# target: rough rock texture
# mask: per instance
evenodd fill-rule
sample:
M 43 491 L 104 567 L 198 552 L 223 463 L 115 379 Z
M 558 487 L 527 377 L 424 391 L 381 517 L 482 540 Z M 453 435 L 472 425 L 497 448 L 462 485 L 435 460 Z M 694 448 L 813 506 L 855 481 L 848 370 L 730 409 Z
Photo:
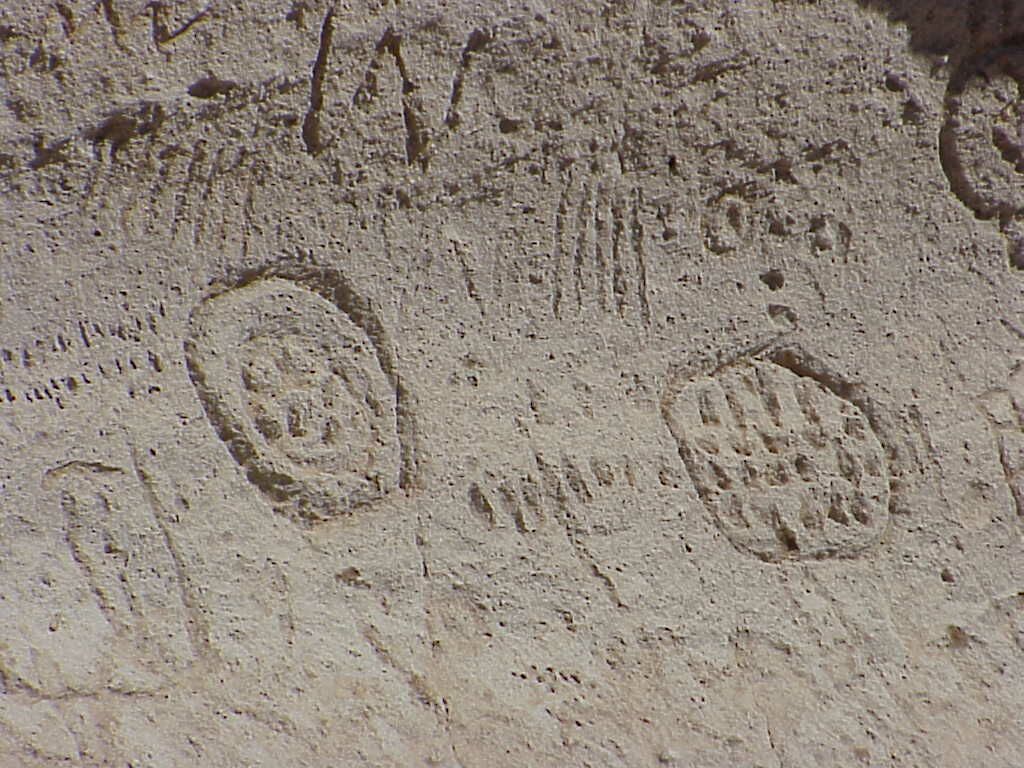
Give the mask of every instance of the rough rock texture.
M 0 19 L 0 765 L 352 766 L 1020 766 L 1024 735 L 1024 4 L 977 0 L 735 0 L 565 3 L 68 0 L 4 3 Z

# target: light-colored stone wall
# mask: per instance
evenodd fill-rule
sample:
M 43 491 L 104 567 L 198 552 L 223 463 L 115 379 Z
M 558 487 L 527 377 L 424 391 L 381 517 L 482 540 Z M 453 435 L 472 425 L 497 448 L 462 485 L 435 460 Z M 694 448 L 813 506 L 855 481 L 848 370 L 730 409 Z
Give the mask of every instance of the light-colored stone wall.
M 0 766 L 272 766 L 1021 766 L 1024 734 L 1024 6 L 1001 2 L 733 0 L 561 3 L 72 0 L 4 3 L 0 24 Z

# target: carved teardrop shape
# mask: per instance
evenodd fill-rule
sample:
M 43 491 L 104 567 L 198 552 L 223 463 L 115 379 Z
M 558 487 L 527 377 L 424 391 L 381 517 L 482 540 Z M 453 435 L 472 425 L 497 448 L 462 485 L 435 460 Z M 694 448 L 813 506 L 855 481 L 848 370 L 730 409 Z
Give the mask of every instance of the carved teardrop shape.
M 354 508 L 382 498 L 397 486 L 401 461 L 395 389 L 382 367 L 379 352 L 365 328 L 321 294 L 285 277 L 268 276 L 227 290 L 205 300 L 192 315 L 192 333 L 186 344 L 188 367 L 207 416 L 250 481 L 264 493 L 278 511 L 300 521 L 314 522 L 348 514 Z

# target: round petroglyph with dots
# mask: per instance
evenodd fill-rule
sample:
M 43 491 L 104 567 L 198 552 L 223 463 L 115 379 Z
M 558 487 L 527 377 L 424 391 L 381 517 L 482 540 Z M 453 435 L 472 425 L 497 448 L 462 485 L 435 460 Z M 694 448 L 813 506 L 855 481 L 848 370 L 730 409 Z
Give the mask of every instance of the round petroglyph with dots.
M 982 219 L 997 219 L 1007 240 L 1011 266 L 1024 270 L 1024 127 L 1024 45 L 1005 45 L 984 52 L 967 60 L 950 80 L 945 103 L 946 117 L 940 136 L 940 151 L 942 163 L 954 193 Z
M 246 475 L 284 514 L 309 522 L 335 517 L 383 496 L 397 485 L 401 460 L 397 430 L 396 395 L 367 331 L 325 297 L 289 279 L 268 276 L 228 290 L 204 301 L 193 315 L 192 333 L 186 345 L 189 370 L 208 417 Z
M 695 487 L 718 527 L 737 548 L 767 561 L 848 557 L 862 552 L 879 538 L 888 522 L 889 487 L 886 455 L 868 419 L 860 408 L 783 355 L 738 360 L 687 380 L 665 399 L 664 414 Z

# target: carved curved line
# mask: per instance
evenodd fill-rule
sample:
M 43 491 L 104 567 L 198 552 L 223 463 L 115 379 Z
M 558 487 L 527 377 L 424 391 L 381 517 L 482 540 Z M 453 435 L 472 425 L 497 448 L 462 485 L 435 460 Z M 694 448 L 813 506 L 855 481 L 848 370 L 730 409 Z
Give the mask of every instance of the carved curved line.
M 954 195 L 981 220 L 998 218 L 1003 225 L 1019 213 L 1024 212 L 1024 207 L 1016 206 L 1009 201 L 987 200 L 974 188 L 960 159 L 955 132 L 959 125 L 960 100 L 971 82 L 978 77 L 987 79 L 984 70 L 1004 55 L 1014 53 L 1024 56 L 1024 36 L 1012 36 L 996 46 L 985 49 L 965 58 L 950 77 L 944 99 L 945 119 L 939 133 L 939 160 Z M 1024 86 L 1024 72 L 1010 74 Z

